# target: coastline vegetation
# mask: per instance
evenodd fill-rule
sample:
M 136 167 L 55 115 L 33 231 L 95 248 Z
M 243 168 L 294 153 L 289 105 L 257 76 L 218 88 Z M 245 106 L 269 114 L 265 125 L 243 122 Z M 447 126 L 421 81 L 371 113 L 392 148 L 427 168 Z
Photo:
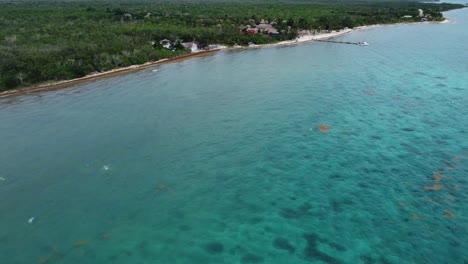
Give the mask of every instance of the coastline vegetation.
M 462 5 L 391 1 L 362 2 L 357 0 L 323 2 L 305 1 L 288 1 L 284 2 L 268 1 L 251 2 L 247 1 L 222 2 L 218 1 L 149 1 L 141 0 L 137 2 L 93 1 L 63 1 L 57 2 L 51 1 L 30 1 L 18 2 L 0 1 L 0 91 L 45 83 L 82 77 L 88 74 L 177 56 L 191 52 L 178 42 L 197 41 L 202 49 L 211 44 L 246 45 L 250 42 L 262 44 L 294 39 L 301 30 L 316 32 L 324 30 L 336 30 L 366 25 L 422 21 L 417 9 L 421 9 L 430 20 L 440 21 L 444 19 L 441 12 L 462 7 Z M 267 34 L 246 34 L 241 30 L 247 26 L 254 28 L 263 20 L 271 22 L 279 33 L 274 36 Z M 169 49 L 163 47 L 160 43 L 163 38 L 177 44 Z

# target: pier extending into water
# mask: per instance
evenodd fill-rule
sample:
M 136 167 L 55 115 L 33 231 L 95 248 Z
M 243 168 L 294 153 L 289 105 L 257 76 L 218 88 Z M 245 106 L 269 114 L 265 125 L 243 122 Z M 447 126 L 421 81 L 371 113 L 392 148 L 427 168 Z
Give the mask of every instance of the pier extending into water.
M 314 40 L 316 41 L 323 42 L 338 43 L 343 44 L 347 44 L 363 46 L 367 46 L 369 44 L 365 42 L 345 42 L 341 41 L 327 40 Z

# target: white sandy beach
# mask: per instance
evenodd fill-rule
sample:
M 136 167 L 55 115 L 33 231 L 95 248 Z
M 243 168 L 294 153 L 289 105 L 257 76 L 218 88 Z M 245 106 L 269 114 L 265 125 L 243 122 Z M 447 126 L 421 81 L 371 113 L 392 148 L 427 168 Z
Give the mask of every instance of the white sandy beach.
M 282 41 L 277 43 L 269 44 L 256 45 L 251 47 L 239 47 L 242 48 L 253 48 L 272 47 L 288 45 L 292 45 L 305 42 L 309 42 L 315 40 L 322 40 L 331 38 L 335 37 L 352 32 L 354 30 L 352 29 L 344 29 L 339 31 L 334 31 L 330 33 L 326 33 L 312 34 L 300 36 L 293 40 Z

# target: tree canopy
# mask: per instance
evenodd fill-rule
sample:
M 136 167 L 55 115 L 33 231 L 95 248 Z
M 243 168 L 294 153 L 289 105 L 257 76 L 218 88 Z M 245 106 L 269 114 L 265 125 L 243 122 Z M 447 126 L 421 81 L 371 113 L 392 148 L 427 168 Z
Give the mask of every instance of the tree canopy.
M 418 9 L 422 9 L 435 20 L 443 19 L 441 11 L 462 7 L 458 5 L 392 1 L 333 1 L 329 2 L 300 0 L 288 1 L 228 1 L 147 1 L 141 0 L 133 2 L 103 0 L 99 2 L 70 0 L 66 1 L 10 1 L 2 0 L 0 6 L 0 91 L 40 83 L 81 77 L 88 74 L 175 56 L 189 52 L 178 45 L 176 49 L 167 49 L 158 44 L 160 40 L 167 39 L 174 43 L 181 41 L 187 42 L 195 40 L 203 47 L 213 43 L 232 45 L 236 43 L 243 45 L 252 42 L 259 44 L 275 42 L 296 37 L 297 32 L 302 29 L 315 30 L 350 28 L 363 25 L 418 21 Z M 272 22 L 281 34 L 271 36 L 263 34 L 247 35 L 242 33 L 242 26 L 259 24 L 261 19 Z M 401 18 L 405 15 L 411 15 L 415 19 L 405 20 Z

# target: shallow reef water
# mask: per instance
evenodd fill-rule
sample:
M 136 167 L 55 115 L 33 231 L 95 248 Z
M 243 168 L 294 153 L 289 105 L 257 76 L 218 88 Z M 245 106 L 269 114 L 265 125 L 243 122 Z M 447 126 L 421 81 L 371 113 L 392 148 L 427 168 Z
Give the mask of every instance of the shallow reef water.
M 468 259 L 467 207 L 468 191 L 468 54 L 466 50 L 468 9 L 446 13 L 457 23 L 400 25 L 357 31 L 339 38 L 344 41 L 365 41 L 371 44 L 365 47 L 330 43 L 312 43 L 283 47 L 220 52 L 215 55 L 162 65 L 135 73 L 100 80 L 67 89 L 0 99 L 0 244 L 1 262 L 10 264 L 39 263 L 349 263 L 466 263 Z

